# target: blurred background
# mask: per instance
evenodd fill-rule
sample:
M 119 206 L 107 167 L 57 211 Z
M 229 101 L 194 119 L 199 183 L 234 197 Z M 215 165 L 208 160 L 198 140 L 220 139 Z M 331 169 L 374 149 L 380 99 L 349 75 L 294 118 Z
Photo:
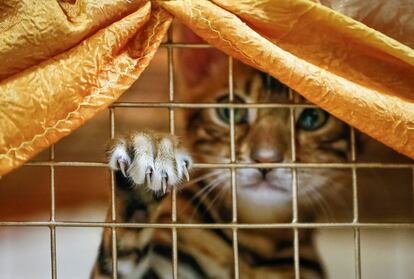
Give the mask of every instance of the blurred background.
M 358 171 L 360 222 L 412 222 L 414 209 L 413 196 L 413 169 L 370 169 Z M 56 220 L 61 221 L 104 221 L 110 201 L 110 174 L 106 168 L 92 167 L 55 167 L 56 201 Z M 32 166 L 24 166 L 0 179 L 0 221 L 47 221 L 50 217 L 50 167 Z M 0 227 L 0 279 L 51 278 L 49 228 L 24 227 Z M 385 230 L 363 229 L 361 233 L 362 274 L 364 279 L 412 278 L 414 271 L 414 232 L 409 230 Z M 94 262 L 102 231 L 98 228 L 57 228 L 57 272 L 60 279 L 87 278 Z M 105 148 L 109 138 L 109 114 L 107 110 L 55 145 L 55 160 L 61 162 L 73 161 L 96 162 L 105 162 Z M 338 279 L 354 278 L 354 243 L 352 230 L 342 230 L 326 229 L 317 232 L 317 243 L 328 272 L 329 278 Z M 160 48 L 151 64 L 138 81 L 121 97 L 119 101 L 137 102 L 168 102 L 168 85 L 167 48 Z M 155 130 L 168 132 L 168 109 L 116 108 L 115 113 L 116 134 L 135 129 L 150 128 Z M 413 163 L 408 159 L 399 155 L 378 143 L 364 137 L 364 149 L 358 151 L 357 162 Z M 183 111 L 176 109 L 176 126 L 178 135 L 183 135 Z M 47 150 L 37 156 L 33 161 L 48 161 L 49 152 Z M 352 212 L 352 204 L 348 204 L 344 211 Z M 182 96 L 178 95 L 176 101 L 182 101 Z M 333 209 L 337 201 L 331 201 Z

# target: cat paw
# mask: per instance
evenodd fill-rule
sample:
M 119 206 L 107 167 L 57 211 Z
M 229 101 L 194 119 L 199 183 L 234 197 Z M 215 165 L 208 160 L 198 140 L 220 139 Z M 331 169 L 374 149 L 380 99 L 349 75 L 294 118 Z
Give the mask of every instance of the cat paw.
M 124 176 L 130 178 L 137 185 L 143 185 L 155 193 L 160 193 L 164 194 L 172 188 L 178 185 L 185 179 L 189 182 L 189 172 L 192 162 L 191 158 L 182 146 L 177 137 L 169 135 L 150 132 L 138 132 L 126 137 L 122 137 L 115 139 L 109 151 L 109 167 L 115 171 L 121 171 Z

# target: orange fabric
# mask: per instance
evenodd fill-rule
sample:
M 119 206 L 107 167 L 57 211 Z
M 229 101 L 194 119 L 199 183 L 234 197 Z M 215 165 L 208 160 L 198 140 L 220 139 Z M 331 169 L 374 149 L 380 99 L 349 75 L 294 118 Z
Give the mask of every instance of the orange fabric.
M 274 76 L 313 102 L 344 121 L 409 157 L 414 158 L 414 51 L 409 47 L 357 21 L 309 0 L 184 0 L 151 2 L 146 0 L 80 0 L 76 1 L 56 0 L 6 0 L 0 3 L 0 89 L 0 176 L 19 166 L 39 152 L 74 130 L 118 98 L 139 76 L 151 60 L 173 18 L 163 8 L 185 24 L 201 37 L 228 54 Z M 412 24 L 403 20 L 414 18 L 414 10 L 396 3 L 393 10 L 398 11 L 398 22 L 382 15 L 384 8 L 374 6 L 368 13 L 366 4 L 358 11 L 354 0 L 351 10 L 349 0 L 320 0 L 325 4 L 343 11 L 403 42 L 410 45 L 414 37 Z
M 139 76 L 151 60 L 171 22 L 171 16 L 159 8 L 152 8 L 148 1 L 144 6 L 101 30 L 84 40 L 75 47 L 10 77 L 0 82 L 0 174 L 4 174 L 22 164 L 43 149 L 57 141 L 74 130 L 118 98 Z M 21 65 L 32 62 L 26 60 Z M 55 51 L 50 49 L 48 55 Z
M 358 0 L 319 0 L 322 4 L 332 9 L 361 22 L 372 28 L 381 32 L 412 48 L 414 47 L 414 22 L 413 18 L 414 14 L 414 4 L 412 0 L 396 0 L 392 1 L 386 0 L 366 0 L 362 1 Z
M 414 50 L 358 22 L 311 1 L 303 0 L 248 0 L 238 1 L 236 6 L 231 0 L 215 0 L 211 1 L 197 0 L 162 2 L 162 6 L 204 39 L 226 53 L 248 64 L 272 75 L 298 92 L 307 99 L 323 108 L 337 117 L 409 157 L 414 158 Z
M 112 0 L 87 0 L 67 1 L 45 0 L 40 1 L 30 0 L 1 0 L 0 5 L 0 62 L 0 80 L 67 50 L 80 42 L 98 30 L 118 20 L 135 11 L 147 1 L 143 0 L 138 1 Z

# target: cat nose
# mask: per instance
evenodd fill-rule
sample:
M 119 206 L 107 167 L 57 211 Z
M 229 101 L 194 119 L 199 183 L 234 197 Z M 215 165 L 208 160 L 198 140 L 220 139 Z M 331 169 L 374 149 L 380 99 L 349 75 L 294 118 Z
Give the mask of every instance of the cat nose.
M 268 173 L 273 169 L 264 168 L 260 168 L 257 170 L 259 170 L 263 177 L 264 178 L 266 178 L 267 173 Z
M 254 150 L 251 155 L 252 159 L 257 163 L 277 163 L 283 161 L 283 154 L 276 149 L 265 149 L 261 148 L 261 149 Z M 273 169 L 267 168 L 260 168 L 259 170 L 264 178 L 266 177 L 267 173 L 271 171 Z
M 281 152 L 276 149 L 255 149 L 257 150 L 252 150 L 251 157 L 256 163 L 277 163 L 283 161 L 283 156 L 282 152 Z

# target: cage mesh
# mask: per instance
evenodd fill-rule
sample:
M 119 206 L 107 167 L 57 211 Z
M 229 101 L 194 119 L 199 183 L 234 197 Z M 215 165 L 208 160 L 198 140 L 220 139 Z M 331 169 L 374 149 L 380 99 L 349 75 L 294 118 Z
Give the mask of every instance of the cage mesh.
M 107 164 L 99 162 L 63 162 L 55 161 L 54 145 L 49 148 L 49 160 L 45 162 L 29 162 L 25 165 L 33 166 L 48 167 L 50 171 L 50 189 L 51 197 L 49 221 L 0 221 L 0 227 L 24 226 L 45 227 L 50 228 L 51 270 L 51 279 L 57 279 L 56 240 L 56 227 L 97 227 L 110 229 L 112 233 L 112 263 L 113 271 L 112 278 L 117 279 L 117 228 L 164 228 L 171 229 L 172 237 L 172 273 L 174 279 L 178 279 L 177 256 L 177 229 L 185 228 L 222 229 L 232 229 L 233 241 L 234 267 L 234 278 L 239 279 L 238 244 L 238 229 L 292 229 L 293 233 L 294 262 L 295 278 L 300 279 L 299 240 L 299 230 L 304 229 L 349 228 L 353 230 L 354 244 L 355 273 L 354 278 L 361 279 L 361 259 L 360 230 L 365 228 L 390 229 L 414 229 L 414 223 L 364 223 L 359 221 L 357 169 L 361 168 L 378 169 L 411 169 L 414 190 L 414 164 L 374 163 L 358 163 L 356 159 L 355 138 L 355 130 L 351 127 L 351 161 L 346 163 L 304 163 L 296 162 L 295 134 L 295 108 L 313 108 L 318 106 L 310 104 L 253 103 L 246 104 L 234 103 L 233 78 L 233 60 L 229 56 L 228 71 L 229 103 L 185 103 L 175 102 L 174 93 L 174 71 L 173 48 L 211 48 L 209 44 L 179 43 L 173 43 L 172 28 L 169 29 L 167 41 L 160 46 L 168 50 L 168 81 L 169 85 L 168 102 L 157 103 L 143 102 L 116 102 L 108 108 L 111 138 L 115 137 L 115 125 L 116 111 L 125 108 L 166 108 L 169 112 L 169 130 L 171 134 L 175 135 L 175 109 L 190 108 L 228 108 L 230 112 L 230 163 L 195 163 L 194 168 L 214 169 L 225 168 L 230 170 L 232 201 L 232 219 L 230 223 L 199 224 L 177 223 L 176 199 L 177 193 L 174 187 L 172 193 L 172 215 L 170 224 L 160 223 L 117 223 L 115 219 L 116 213 L 115 181 L 113 172 L 111 172 L 111 192 L 110 221 L 100 222 L 72 222 L 56 220 L 55 189 L 55 168 L 66 167 L 89 167 L 106 168 Z M 237 168 L 290 168 L 292 172 L 292 207 L 293 217 L 290 223 L 276 223 L 252 224 L 238 223 L 236 194 L 237 188 L 235 172 Z M 236 161 L 234 108 L 285 108 L 290 110 L 291 141 L 290 141 L 292 153 L 291 163 L 240 163 Z M 322 222 L 308 223 L 300 222 L 298 218 L 298 193 L 297 170 L 301 168 L 344 168 L 352 170 L 352 186 L 353 218 L 351 222 Z M 289 94 L 292 99 L 294 93 L 291 91 Z

